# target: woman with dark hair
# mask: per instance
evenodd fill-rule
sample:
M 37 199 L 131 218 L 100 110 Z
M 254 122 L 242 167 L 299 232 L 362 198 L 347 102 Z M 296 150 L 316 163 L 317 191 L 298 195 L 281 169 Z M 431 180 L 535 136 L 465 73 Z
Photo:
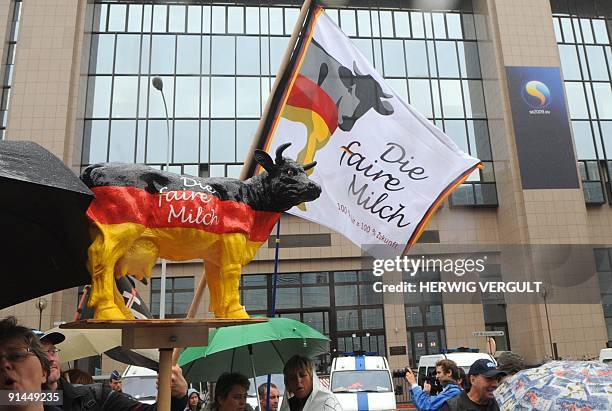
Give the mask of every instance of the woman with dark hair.
M 214 400 L 206 406 L 205 411 L 253 411 L 252 407 L 246 402 L 247 394 L 250 384 L 246 377 L 238 373 L 223 373 L 219 378 L 215 386 L 214 396 Z
M 39 340 L 31 330 L 25 327 L 18 325 L 15 317 L 8 317 L 0 322 L 0 390 L 7 390 L 23 392 L 39 392 L 47 388 L 46 381 L 50 371 L 49 360 Z M 11 408 L 36 411 L 43 410 L 60 410 L 58 408 L 40 403 L 29 402 L 21 405 L 11 404 Z
M 85 385 L 90 384 L 94 384 L 94 380 L 90 374 L 82 370 L 78 369 L 71 369 L 66 372 L 66 374 L 68 377 L 67 379 L 70 383 L 75 384 Z

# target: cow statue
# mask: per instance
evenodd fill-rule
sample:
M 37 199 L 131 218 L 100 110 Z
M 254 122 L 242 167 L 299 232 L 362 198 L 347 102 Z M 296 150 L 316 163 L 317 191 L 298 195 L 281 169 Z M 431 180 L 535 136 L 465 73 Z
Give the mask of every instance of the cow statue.
M 88 252 L 88 268 L 92 276 L 92 290 L 89 305 L 95 308 L 95 319 L 134 319 L 116 287 L 114 279 L 129 274 L 139 279 L 149 278 L 158 258 L 176 261 L 204 259 L 206 278 L 210 292 L 210 308 L 216 318 L 249 318 L 239 299 L 239 285 L 242 267 L 253 259 L 257 250 L 267 239 L 280 214 L 298 204 L 319 198 L 321 188 L 307 177 L 306 171 L 315 166 L 316 161 L 302 166 L 291 159 L 282 157 L 282 152 L 291 144 L 287 143 L 277 148 L 275 162 L 265 151 L 255 150 L 254 157 L 265 171 L 245 181 L 229 178 L 201 178 L 178 175 L 141 165 L 116 163 L 94 164 L 84 170 L 80 178 L 96 195 L 87 212 L 92 239 Z

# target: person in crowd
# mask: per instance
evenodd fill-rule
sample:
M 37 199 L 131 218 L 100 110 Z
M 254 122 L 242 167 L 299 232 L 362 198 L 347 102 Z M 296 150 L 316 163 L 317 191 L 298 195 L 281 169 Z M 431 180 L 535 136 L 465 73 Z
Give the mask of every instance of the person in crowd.
M 209 402 L 204 410 L 209 411 L 253 411 L 252 407 L 246 402 L 247 394 L 250 384 L 248 379 L 240 373 L 223 373 L 218 379 L 215 386 L 214 397 L 214 401 Z
M 458 367 L 458 374 L 457 383 L 459 386 L 461 390 L 469 390 L 469 386 L 466 374 L 463 368 L 462 367 Z
M 46 382 L 50 371 L 50 365 L 43 347 L 34 333 L 28 328 L 18 325 L 15 317 L 8 317 L 0 322 L 0 390 L 6 390 L 22 392 L 38 392 L 48 389 Z M 59 408 L 41 403 L 24 403 L 20 405 L 16 404 L 9 405 L 11 409 L 19 409 L 35 411 L 43 410 L 47 411 L 54 410 L 59 410 Z
M 516 353 L 510 351 L 506 351 L 501 353 L 497 360 L 498 365 L 497 368 L 505 372 L 507 375 L 502 376 L 500 382 L 502 382 L 525 368 L 525 364 L 522 357 Z
M 468 373 L 468 378 L 470 382 L 470 387 L 469 391 L 464 391 L 459 395 L 449 400 L 442 406 L 441 410 L 446 411 L 498 411 L 499 409 L 497 402 L 494 398 L 493 393 L 498 386 L 498 381 L 505 373 L 504 371 L 497 369 L 495 364 L 491 360 L 485 359 L 479 359 L 472 364 Z
M 64 376 L 70 383 L 75 384 L 83 385 L 94 384 L 94 380 L 90 374 L 82 370 L 78 369 L 71 369 L 65 372 Z
M 45 333 L 39 337 L 50 364 L 50 372 L 47 378 L 47 384 L 50 390 L 63 390 L 63 401 L 62 410 L 69 411 L 90 410 L 95 406 L 104 411 L 153 411 L 157 409 L 156 404 L 148 405 L 138 401 L 124 393 L 111 390 L 108 384 L 99 383 L 87 385 L 74 385 L 60 376 L 60 350 L 55 346 L 65 340 L 65 336 L 59 332 Z M 174 366 L 172 370 L 171 385 L 171 411 L 183 411 L 187 403 L 187 384 L 179 366 Z
M 115 391 L 122 392 L 122 381 L 120 373 L 116 370 L 113 370 L 110 376 L 109 383 L 111 390 Z
M 416 378 L 410 368 L 407 369 L 405 378 L 411 385 L 411 396 L 412 400 L 419 411 L 431 411 L 438 410 L 450 399 L 459 395 L 461 390 L 456 381 L 459 375 L 458 367 L 453 360 L 444 359 L 437 362 L 435 366 L 436 370 L 436 378 L 443 388 L 441 392 L 437 395 L 432 396 L 418 385 Z
M 270 383 L 270 392 L 269 411 L 277 411 L 280 397 L 280 393 L 277 386 L 273 383 Z M 254 411 L 266 411 L 267 391 L 267 383 L 262 383 L 258 388 L 259 400 L 259 404 Z
M 199 391 L 193 388 L 189 388 L 187 396 L 188 396 L 188 404 L 184 411 L 200 411 L 204 409 L 204 407 L 202 399 L 201 399 Z
M 342 407 L 332 392 L 322 386 L 316 374 L 313 361 L 305 357 L 297 355 L 289 359 L 286 363 L 283 371 L 286 389 L 285 395 L 280 410 L 283 411 L 314 411 L 331 410 L 342 411 Z

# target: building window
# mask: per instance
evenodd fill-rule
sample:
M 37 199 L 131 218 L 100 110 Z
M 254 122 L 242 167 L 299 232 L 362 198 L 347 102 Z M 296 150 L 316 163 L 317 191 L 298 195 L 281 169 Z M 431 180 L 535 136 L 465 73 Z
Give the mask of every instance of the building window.
M 108 0 L 95 0 L 91 30 L 92 38 L 89 68 L 82 166 L 105 161 L 146 163 L 160 168 L 165 163 L 167 134 L 164 108 L 160 93 L 151 86 L 152 77 L 159 76 L 163 79 L 170 120 L 171 151 L 170 155 L 171 171 L 197 175 L 200 170 L 207 176 L 237 176 L 245 159 L 265 103 L 298 14 L 298 7 L 279 3 L 196 4 L 182 5 L 172 1 L 119 3 Z M 397 93 L 443 130 L 465 151 L 481 159 L 486 168 L 474 172 L 452 197 L 452 204 L 459 206 L 498 205 L 473 15 L 470 2 L 461 2 L 457 11 L 433 12 L 406 8 L 372 9 L 365 8 L 327 9 L 327 13 L 336 21 Z
M 168 277 L 166 281 L 165 310 L 165 318 L 185 318 L 193 300 L 194 290 L 194 277 Z M 159 277 L 151 279 L 151 299 L 150 304 L 152 313 L 154 318 L 159 318 L 160 308 L 160 293 L 161 281 Z
M 553 24 L 560 56 L 569 112 L 578 161 L 578 167 L 582 181 L 585 200 L 587 204 L 603 204 L 606 200 L 612 204 L 610 179 L 612 168 L 612 91 L 610 77 L 612 66 L 612 55 L 610 39 L 610 28 L 612 24 L 608 14 L 598 8 L 603 4 L 596 1 L 590 3 L 590 7 L 577 8 L 577 3 L 553 1 Z
M 503 331 L 505 336 L 494 337 L 497 351 L 506 351 L 510 350 L 510 341 L 508 333 L 508 326 L 506 312 L 506 303 L 504 293 L 500 292 L 482 292 L 481 297 L 482 301 L 485 326 L 485 330 L 490 331 Z M 480 282 L 502 282 L 501 264 L 493 263 L 489 260 L 485 270 L 479 274 Z
M 10 102 L 11 88 L 13 81 L 13 76 L 15 60 L 15 54 L 19 31 L 22 6 L 22 0 L 13 0 L 11 3 L 11 27 L 9 37 L 6 44 L 4 67 L 4 77 L 2 81 L 2 89 L 0 107 L 0 140 L 5 138 L 8 119 L 8 114 Z
M 384 319 L 382 294 L 373 292 L 374 275 L 367 271 L 339 271 L 335 272 L 284 273 L 278 274 L 275 315 L 280 317 L 291 318 L 301 321 L 330 337 L 332 349 L 340 352 L 359 350 L 379 353 L 385 356 Z M 242 275 L 241 280 L 241 301 L 250 315 L 271 315 L 273 276 L 269 274 L 258 275 Z M 322 358 L 320 364 L 329 363 L 329 358 Z
M 441 293 L 433 293 L 422 292 L 418 293 L 404 293 L 404 302 L 408 348 L 408 354 L 412 368 L 417 366 L 420 356 L 439 353 L 441 348 L 446 348 L 446 342 L 444 326 L 444 320 Z M 412 276 L 407 272 L 403 272 L 403 281 L 415 283 L 422 282 L 433 282 L 440 281 L 440 273 L 436 271 L 419 271 L 416 275 Z
M 612 249 L 608 248 L 604 249 L 594 249 L 596 265 L 601 295 L 604 317 L 607 329 L 608 341 L 608 346 L 612 348 Z

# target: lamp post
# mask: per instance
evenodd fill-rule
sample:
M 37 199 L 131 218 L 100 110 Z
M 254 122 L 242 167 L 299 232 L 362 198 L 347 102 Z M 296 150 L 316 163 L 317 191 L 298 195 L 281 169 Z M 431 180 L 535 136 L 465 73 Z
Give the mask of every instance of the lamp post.
M 545 313 L 547 324 L 548 333 L 550 346 L 551 348 L 551 357 L 556 360 L 556 357 L 552 339 L 551 329 L 550 324 L 548 311 L 547 306 L 547 298 L 549 294 L 546 288 L 543 285 L 542 289 L 541 293 L 540 293 L 543 299 L 544 303 Z
M 39 311 L 39 318 L 38 329 L 41 330 L 42 326 L 42 314 L 43 310 L 47 307 L 47 300 L 44 298 L 39 298 L 37 302 L 36 303 L 36 307 Z
M 159 77 L 154 77 L 152 80 L 152 84 L 154 88 L 160 91 L 163 100 L 165 112 L 167 128 L 167 146 L 166 167 L 166 171 L 169 172 L 170 152 L 171 139 L 170 135 L 169 116 L 165 96 L 163 90 L 163 80 Z M 160 298 L 159 305 L 160 303 L 159 319 L 165 319 L 165 308 L 166 286 L 166 275 L 167 263 L 166 259 L 161 259 Z

